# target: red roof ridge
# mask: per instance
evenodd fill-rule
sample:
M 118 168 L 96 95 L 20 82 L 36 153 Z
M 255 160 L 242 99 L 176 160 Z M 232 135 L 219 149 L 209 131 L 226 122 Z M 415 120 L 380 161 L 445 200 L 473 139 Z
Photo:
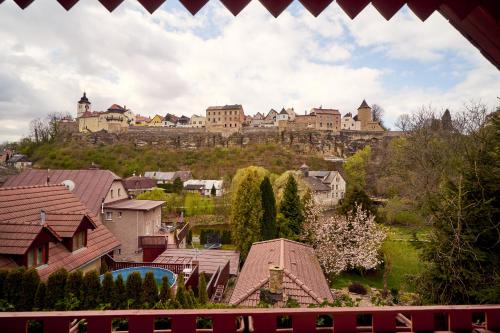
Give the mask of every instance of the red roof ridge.
M 284 238 L 275 238 L 277 239 L 266 240 L 264 241 L 254 242 L 253 245 L 260 244 L 262 244 L 281 241 L 286 241 L 289 243 L 291 243 L 307 247 L 312 248 L 312 246 L 307 244 L 292 240 Z
M 296 276 L 285 268 L 283 270 L 284 274 L 285 274 L 295 283 L 303 290 L 319 303 L 323 302 L 323 299 L 322 299 L 309 287 L 301 280 Z
M 242 302 L 252 295 L 253 293 L 259 289 L 265 284 L 269 281 L 269 277 L 266 277 L 259 282 L 252 288 L 251 288 L 236 300 L 233 304 L 236 305 L 240 304 Z
M 43 185 L 35 185 L 23 186 L 5 187 L 0 187 L 0 191 L 13 190 L 24 189 L 39 188 L 48 187 L 46 188 L 53 187 L 58 187 L 60 186 L 65 187 L 65 185 L 63 184 L 45 184 Z

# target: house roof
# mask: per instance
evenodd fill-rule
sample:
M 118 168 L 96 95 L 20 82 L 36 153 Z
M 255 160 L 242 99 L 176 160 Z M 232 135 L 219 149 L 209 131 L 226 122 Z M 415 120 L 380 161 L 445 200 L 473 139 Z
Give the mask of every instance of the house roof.
M 242 105 L 238 104 L 234 104 L 234 105 L 214 106 L 211 106 L 206 109 L 208 110 L 228 110 L 241 109 L 243 108 Z
M 314 108 L 311 110 L 311 114 L 313 112 L 316 114 L 331 114 L 340 115 L 340 112 L 336 109 L 332 109 L 318 108 Z
M 87 219 L 94 229 L 88 231 L 87 247 L 79 250 L 78 254 L 70 252 L 61 242 L 55 239 L 50 243 L 48 265 L 39 268 L 39 274 L 43 278 L 59 268 L 63 267 L 69 270 L 75 269 L 111 251 L 119 246 L 119 242 L 107 228 L 101 224 L 95 216 L 80 202 L 76 196 L 63 185 L 46 185 L 42 186 L 33 186 L 6 188 L 0 188 L 0 254 L 4 257 L 0 261 L 0 266 L 6 264 L 8 255 L 23 255 L 34 240 L 43 229 L 57 236 L 64 237 L 72 235 L 83 219 Z M 46 211 L 46 219 L 43 225 L 41 221 L 41 210 Z
M 91 104 L 86 95 L 86 92 L 84 92 L 83 95 L 79 101 L 79 103 Z
M 123 182 L 124 185 L 127 190 L 147 189 L 151 189 L 155 187 L 156 187 L 156 181 L 153 179 L 148 177 L 136 176 L 131 176 L 133 177 L 126 178 Z
M 193 179 L 189 179 L 183 183 L 184 188 L 188 189 L 212 189 L 213 186 L 214 188 L 218 190 L 222 189 L 223 185 L 223 180 L 207 180 Z
M 363 101 L 359 107 L 358 109 L 365 108 L 369 108 L 371 107 L 367 104 L 366 100 L 363 100 Z
M 282 266 L 284 274 L 283 288 L 284 300 L 279 302 L 278 306 L 282 306 L 281 302 L 286 302 L 286 298 L 294 298 L 302 307 L 311 304 L 319 304 L 325 299 L 332 301 L 332 295 L 319 263 L 311 246 L 282 238 L 267 241 L 259 242 L 253 244 L 239 276 L 234 290 L 229 301 L 231 305 L 248 306 L 256 306 L 259 302 L 260 288 L 268 288 L 269 282 L 269 265 Z
M 168 249 L 154 260 L 154 263 L 175 263 L 188 264 L 193 260 L 198 260 L 199 262 L 200 272 L 204 272 L 208 274 L 214 274 L 219 266 L 224 266 L 229 259 L 230 263 L 230 275 L 237 275 L 239 267 L 239 257 L 240 255 L 238 251 L 227 250 L 179 249 Z
M 166 201 L 146 200 L 133 200 L 125 199 L 123 200 L 117 201 L 109 203 L 104 204 L 104 207 L 108 209 L 125 210 L 134 210 L 149 211 L 155 208 L 162 206 Z
M 21 154 L 15 154 L 9 158 L 8 163 L 12 163 L 23 162 L 29 161 L 27 157 L 25 155 Z
M 123 113 L 127 111 L 125 108 L 117 104 L 113 104 L 106 110 L 109 112 L 116 112 Z
M 309 176 L 303 178 L 307 185 L 312 191 L 317 192 L 328 192 L 331 190 L 330 187 L 323 183 L 321 180 L 314 176 Z
M 49 184 L 60 184 L 66 180 L 70 180 L 75 183 L 75 187 L 72 192 L 94 215 L 99 213 L 102 201 L 106 196 L 114 180 L 120 180 L 122 179 L 109 170 L 49 170 L 31 169 L 21 172 L 20 174 L 9 177 L 2 187 L 13 187 L 24 186 L 43 185 L 47 184 L 47 179 L 49 179 Z

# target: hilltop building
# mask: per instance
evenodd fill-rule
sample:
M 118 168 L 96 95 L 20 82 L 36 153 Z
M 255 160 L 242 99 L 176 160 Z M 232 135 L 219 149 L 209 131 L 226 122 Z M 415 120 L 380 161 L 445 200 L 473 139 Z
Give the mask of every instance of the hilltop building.
M 224 106 L 212 106 L 207 108 L 206 113 L 206 128 L 208 132 L 217 132 L 230 135 L 231 134 L 239 131 L 242 127 L 243 123 L 245 119 L 244 111 L 242 105 L 226 105 Z
M 198 115 L 192 115 L 190 119 L 189 126 L 193 128 L 205 128 L 206 126 L 206 117 Z
M 103 130 L 108 132 L 117 133 L 122 132 L 127 130 L 130 124 L 135 124 L 135 117 L 131 111 L 124 106 L 124 107 L 114 104 L 105 111 L 101 112 L 92 111 L 91 104 L 85 92 L 77 104 L 77 119 L 79 132 L 97 132 Z
M 325 130 L 330 131 L 340 131 L 341 123 L 341 115 L 339 111 L 335 109 L 324 109 L 321 107 L 317 108 L 314 108 L 310 110 L 310 115 L 315 117 L 315 129 L 321 131 Z

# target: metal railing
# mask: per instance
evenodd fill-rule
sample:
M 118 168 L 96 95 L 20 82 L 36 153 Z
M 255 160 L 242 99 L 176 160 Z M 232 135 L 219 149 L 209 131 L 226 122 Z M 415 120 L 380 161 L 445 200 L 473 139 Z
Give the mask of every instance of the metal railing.
M 451 331 L 470 332 L 475 329 L 496 332 L 500 331 L 500 305 L 488 306 L 445 306 L 393 307 L 334 308 L 262 309 L 172 310 L 132 310 L 98 311 L 40 312 L 0 312 L 0 327 L 2 332 L 11 333 L 27 333 L 28 321 L 43 321 L 44 332 L 57 333 L 68 333 L 71 325 L 77 319 L 85 323 L 87 333 L 111 333 L 113 329 L 113 319 L 127 320 L 127 328 L 129 333 L 155 333 L 155 320 L 160 319 L 167 319 L 170 326 L 167 331 L 174 333 L 188 333 L 203 332 L 226 333 L 238 332 L 242 324 L 249 331 L 254 333 L 273 332 L 286 332 L 301 333 L 324 332 L 346 333 L 355 332 L 392 332 L 401 331 L 414 332 Z M 318 327 L 318 317 L 331 317 L 331 326 Z M 209 320 L 211 328 L 198 329 L 199 318 Z M 288 317 L 289 328 L 278 327 L 283 317 Z M 365 319 L 364 326 L 360 326 L 358 321 L 361 316 Z

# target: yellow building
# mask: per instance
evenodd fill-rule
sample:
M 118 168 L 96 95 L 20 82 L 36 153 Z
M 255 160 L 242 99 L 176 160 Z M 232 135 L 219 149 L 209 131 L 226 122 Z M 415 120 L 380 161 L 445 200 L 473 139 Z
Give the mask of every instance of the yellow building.
M 114 133 L 127 131 L 130 124 L 133 124 L 135 120 L 132 112 L 124 107 L 114 104 L 107 109 L 107 111 L 101 112 L 93 112 L 91 109 L 91 104 L 86 96 L 85 92 L 83 96 L 77 104 L 77 119 L 79 132 L 97 132 L 103 130 Z
M 240 131 L 240 130 L 245 119 L 244 111 L 242 105 L 227 105 L 223 106 L 212 106 L 206 109 L 206 125 L 207 131 L 211 132 L 215 132 L 227 134 L 231 134 Z

